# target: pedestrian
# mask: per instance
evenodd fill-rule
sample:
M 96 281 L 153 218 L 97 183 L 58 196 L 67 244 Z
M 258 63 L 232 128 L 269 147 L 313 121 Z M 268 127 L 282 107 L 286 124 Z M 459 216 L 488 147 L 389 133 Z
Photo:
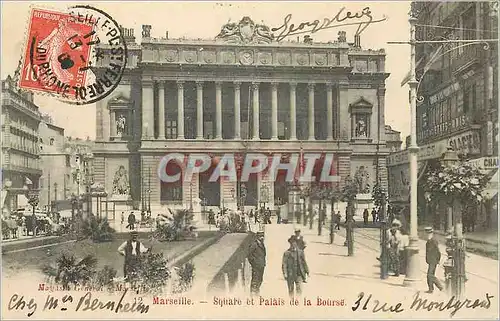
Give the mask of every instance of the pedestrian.
M 305 257 L 304 251 L 299 249 L 296 236 L 292 235 L 288 240 L 290 245 L 289 249 L 284 252 L 282 262 L 282 269 L 283 275 L 287 283 L 290 299 L 294 299 L 296 295 L 300 297 L 302 293 L 302 283 L 307 282 L 307 276 L 309 275 L 309 271 L 307 263 Z
M 264 232 L 260 231 L 256 233 L 256 239 L 250 246 L 247 258 L 252 268 L 251 291 L 252 296 L 259 296 L 260 292 L 260 289 L 263 279 L 264 270 L 266 265 L 266 249 L 264 243 Z
M 123 211 L 121 213 L 121 225 L 123 225 L 124 221 L 124 217 L 125 215 Z
M 407 261 L 407 248 L 409 245 L 409 236 L 406 230 L 400 228 L 399 231 L 398 230 L 401 242 L 399 249 L 400 265 L 400 274 L 406 275 Z
M 128 225 L 125 227 L 128 228 L 131 230 L 134 230 L 135 228 L 135 223 L 136 219 L 135 216 L 133 212 L 131 212 L 128 217 Z
M 130 234 L 130 239 L 121 244 L 117 251 L 124 256 L 124 265 L 123 270 L 125 279 L 129 280 L 130 276 L 137 272 L 140 263 L 140 259 L 142 254 L 148 252 L 150 249 L 143 245 L 138 239 L 138 232 L 133 230 Z
M 371 213 L 372 217 L 373 224 L 374 223 L 376 223 L 377 219 L 377 214 L 378 214 L 375 208 L 373 208 Z
M 340 211 L 338 211 L 335 218 L 336 222 L 335 228 L 338 230 L 340 230 L 341 216 Z
M 208 215 L 208 224 L 211 225 L 216 225 L 215 216 L 215 215 L 212 209 L 210 209 Z
M 401 240 L 397 232 L 397 228 L 396 226 L 392 226 L 390 230 L 390 236 L 388 240 L 388 248 L 389 256 L 390 270 L 394 271 L 394 276 L 398 277 L 400 274 L 400 253 Z
M 298 228 L 296 228 L 294 232 L 296 233 L 293 236 L 295 239 L 297 243 L 297 245 L 300 250 L 304 250 L 306 247 L 306 242 L 305 242 L 303 237 L 301 234 L 301 230 Z
M 267 220 L 266 224 L 272 224 L 271 219 L 271 215 L 272 213 L 269 207 L 268 206 L 265 212 L 266 214 L 266 220 Z
M 277 224 L 281 224 L 281 208 L 282 207 L 278 206 L 277 210 L 276 214 L 277 212 Z
M 441 258 L 441 254 L 439 248 L 438 242 L 433 236 L 433 227 L 427 227 L 424 229 L 427 235 L 426 250 L 426 263 L 428 264 L 427 277 L 427 281 L 428 289 L 427 293 L 433 293 L 434 289 L 434 284 L 441 291 L 443 290 L 443 286 L 437 277 L 435 276 L 436 268 L 439 263 Z
M 161 224 L 161 218 L 159 213 L 156 218 L 156 227 L 159 228 Z
M 365 208 L 363 212 L 363 217 L 365 227 L 367 224 L 368 226 L 369 214 L 368 209 Z

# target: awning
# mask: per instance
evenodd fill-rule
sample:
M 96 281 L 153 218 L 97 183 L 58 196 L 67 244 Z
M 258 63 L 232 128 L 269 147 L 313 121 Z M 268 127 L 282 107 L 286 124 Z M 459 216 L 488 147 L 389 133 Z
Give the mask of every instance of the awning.
M 483 198 L 486 199 L 491 199 L 495 197 L 498 193 L 498 186 L 499 174 L 498 169 L 494 169 L 491 174 L 491 178 L 488 183 L 486 187 L 481 194 L 482 194 Z

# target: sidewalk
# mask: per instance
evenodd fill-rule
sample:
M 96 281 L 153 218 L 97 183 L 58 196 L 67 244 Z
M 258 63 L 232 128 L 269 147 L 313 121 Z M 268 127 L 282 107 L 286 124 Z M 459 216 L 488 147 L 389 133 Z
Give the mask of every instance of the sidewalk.
M 347 257 L 347 248 L 343 246 L 345 238 L 341 234 L 336 234 L 334 244 L 329 244 L 328 230 L 324 228 L 322 236 L 317 236 L 316 229 L 301 228 L 307 245 L 305 252 L 310 272 L 308 283 L 304 285 L 303 296 L 311 299 L 313 306 L 316 305 L 317 297 L 335 299 L 339 300 L 344 299 L 346 306 L 342 307 L 326 307 L 310 309 L 299 317 L 315 318 L 332 317 L 333 313 L 336 318 L 346 317 L 353 318 L 363 317 L 368 318 L 396 318 L 417 317 L 438 319 L 450 317 L 450 311 L 416 311 L 409 309 L 416 291 L 421 291 L 419 296 L 431 300 L 448 302 L 447 294 L 437 291 L 431 295 L 423 293 L 427 290 L 425 274 L 426 269 L 425 258 L 421 259 L 421 280 L 415 290 L 403 286 L 404 275 L 397 278 L 392 276 L 385 280 L 381 280 L 379 276 L 380 270 L 379 263 L 376 259 L 379 253 L 355 242 L 354 257 Z M 267 253 L 267 265 L 261 292 L 264 297 L 287 297 L 287 287 L 281 271 L 281 261 L 283 253 L 288 246 L 287 240 L 293 231 L 293 225 L 273 225 L 265 225 L 265 234 Z M 485 292 L 495 295 L 489 310 L 478 308 L 473 310 L 464 308 L 457 313 L 455 317 L 498 317 L 498 282 L 494 283 L 483 279 L 476 275 L 470 275 L 467 284 L 467 297 L 473 301 L 477 298 L 481 300 L 485 298 Z M 387 312 L 372 313 L 374 299 L 381 301 L 380 306 L 387 301 L 387 306 L 401 302 L 405 308 L 404 312 L 398 314 Z M 366 311 L 358 310 L 354 313 L 351 308 L 354 304 L 360 292 L 365 292 L 365 299 L 369 294 L 373 295 Z M 281 317 L 298 318 L 297 312 L 289 314 L 287 310 Z M 437 276 L 444 276 L 441 266 L 437 271 Z M 420 251 L 421 256 L 425 255 L 425 243 L 421 242 L 424 249 Z M 491 273 L 489 266 L 485 274 Z M 476 262 L 480 268 L 483 262 Z

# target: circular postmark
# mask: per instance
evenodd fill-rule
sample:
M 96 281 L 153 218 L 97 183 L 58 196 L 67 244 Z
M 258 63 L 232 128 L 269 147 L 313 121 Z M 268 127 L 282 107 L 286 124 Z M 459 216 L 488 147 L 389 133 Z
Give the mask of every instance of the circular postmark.
M 65 13 L 40 9 L 33 9 L 31 16 L 28 42 L 25 57 L 25 65 L 26 74 L 21 77 L 19 84 L 21 88 L 48 93 L 67 103 L 81 105 L 94 103 L 106 97 L 119 85 L 125 70 L 127 62 L 127 46 L 120 26 L 109 14 L 97 8 L 85 5 L 78 5 L 70 8 L 69 12 Z

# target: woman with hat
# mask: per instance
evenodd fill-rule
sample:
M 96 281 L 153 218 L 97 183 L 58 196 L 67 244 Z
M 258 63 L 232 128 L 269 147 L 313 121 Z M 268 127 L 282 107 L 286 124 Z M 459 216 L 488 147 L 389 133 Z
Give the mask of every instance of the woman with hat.
M 395 276 L 399 276 L 400 272 L 400 255 L 401 239 L 399 233 L 398 234 L 400 225 L 399 226 L 397 222 L 393 222 L 389 233 L 388 242 L 389 263 L 389 267 L 395 274 Z

